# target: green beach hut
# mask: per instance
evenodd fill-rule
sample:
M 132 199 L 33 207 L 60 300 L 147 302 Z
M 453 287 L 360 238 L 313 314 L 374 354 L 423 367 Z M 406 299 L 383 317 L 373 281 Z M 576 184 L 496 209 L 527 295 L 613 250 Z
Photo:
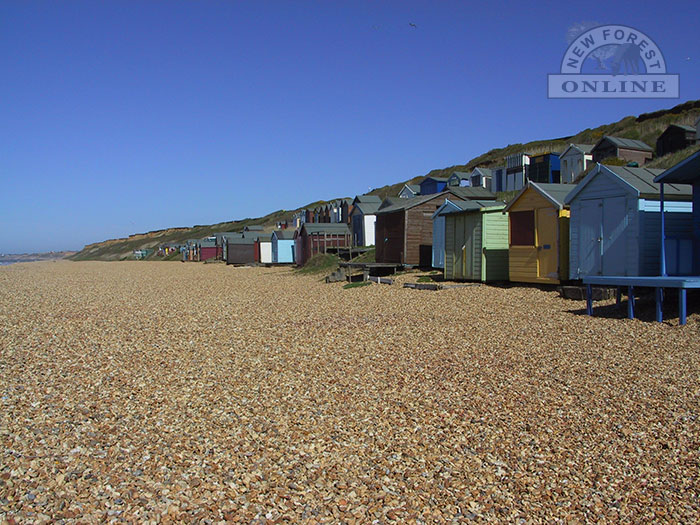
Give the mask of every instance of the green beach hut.
M 454 201 L 458 208 L 444 211 L 445 223 L 445 249 L 444 272 L 445 279 L 452 280 L 497 281 L 508 280 L 508 216 L 502 212 L 506 203 L 494 201 Z

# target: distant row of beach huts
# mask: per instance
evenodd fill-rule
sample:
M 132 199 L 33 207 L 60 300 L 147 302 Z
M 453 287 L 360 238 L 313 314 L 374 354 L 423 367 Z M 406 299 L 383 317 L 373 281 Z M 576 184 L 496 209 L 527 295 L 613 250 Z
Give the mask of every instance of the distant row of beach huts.
M 375 245 L 375 262 L 442 269 L 446 279 L 458 280 L 531 282 L 555 284 L 592 275 L 660 275 L 661 269 L 659 245 L 662 232 L 661 203 L 664 199 L 664 222 L 665 272 L 670 275 L 700 274 L 698 179 L 665 184 L 664 191 L 657 181 L 665 171 L 643 167 L 652 156 L 652 149 L 641 141 L 605 136 L 594 145 L 571 144 L 562 152 L 506 156 L 503 167 L 451 173 L 449 177 L 426 177 L 419 185 L 405 185 L 397 196 L 381 199 L 375 195 L 359 195 L 352 199 L 339 199 L 314 208 L 300 210 L 273 231 L 266 231 L 260 226 L 250 226 L 239 232 L 224 232 L 177 246 L 163 246 L 160 250 L 179 249 L 184 260 L 222 259 L 230 264 L 305 264 L 314 254 Z M 698 127 L 671 125 L 657 141 L 657 152 L 664 154 L 698 143 Z M 507 203 L 497 200 L 496 192 L 518 192 Z M 627 165 L 605 165 L 606 158 L 622 159 Z M 679 164 L 696 162 L 697 154 Z M 594 167 L 581 178 L 592 162 Z

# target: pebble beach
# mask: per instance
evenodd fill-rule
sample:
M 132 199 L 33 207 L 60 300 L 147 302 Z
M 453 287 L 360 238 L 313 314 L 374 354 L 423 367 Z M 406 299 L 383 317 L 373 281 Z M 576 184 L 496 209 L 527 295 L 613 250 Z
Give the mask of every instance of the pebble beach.
M 524 286 L 477 286 L 431 291 L 401 288 L 416 275 L 400 275 L 395 284 L 343 289 L 343 283 L 325 284 L 319 276 L 302 276 L 288 268 L 236 268 L 224 265 L 169 262 L 58 262 L 20 263 L 0 268 L 0 523 L 473 523 L 696 522 L 700 521 L 700 318 L 695 312 L 682 327 L 675 318 L 661 323 L 607 316 L 586 317 L 584 301 L 563 300 L 556 291 Z

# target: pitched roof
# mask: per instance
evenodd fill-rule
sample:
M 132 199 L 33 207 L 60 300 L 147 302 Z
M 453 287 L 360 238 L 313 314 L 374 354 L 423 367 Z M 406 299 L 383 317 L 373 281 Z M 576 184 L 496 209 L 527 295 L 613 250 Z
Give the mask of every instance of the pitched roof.
M 575 197 L 585 188 L 591 180 L 597 176 L 600 172 L 605 171 L 619 178 L 625 183 L 636 191 L 641 198 L 649 197 L 655 199 L 660 197 L 660 185 L 654 182 L 655 178 L 664 172 L 665 170 L 640 167 L 612 166 L 598 164 L 596 168 L 589 173 L 569 194 L 566 198 L 566 204 L 570 204 Z M 690 185 L 678 184 L 666 184 L 664 187 L 666 197 L 672 199 L 689 200 L 692 196 L 692 188 Z
M 654 182 L 673 183 L 697 183 L 700 179 L 700 150 L 665 171 L 661 174 L 655 177 Z
M 432 219 L 434 219 L 448 209 L 456 209 L 457 205 L 454 201 L 450 201 L 449 196 L 442 205 L 438 207 L 436 211 L 432 214 Z
M 564 207 L 566 198 L 570 192 L 574 189 L 575 185 L 571 184 L 541 183 L 536 183 L 532 181 L 528 181 L 527 185 L 508 203 L 504 211 L 508 211 L 519 198 L 526 192 L 528 188 L 532 188 L 543 196 L 559 209 Z
M 262 225 L 249 225 L 244 228 L 244 231 L 261 231 L 264 229 Z
M 435 181 L 438 182 L 447 182 L 448 178 L 449 177 L 441 177 L 427 176 L 422 182 L 421 180 L 421 184 L 429 180 Z
M 362 203 L 374 203 L 381 204 L 381 198 L 377 195 L 368 195 L 357 195 L 353 201 L 352 200 L 353 204 Z
M 500 209 L 505 207 L 505 203 L 501 201 L 487 200 L 470 200 L 468 201 L 449 201 L 453 204 L 456 205 L 458 209 L 445 210 L 439 214 L 442 215 L 447 215 L 472 211 L 477 211 L 488 208 L 496 208 Z
M 364 215 L 371 215 L 376 213 L 381 205 L 381 201 L 379 202 L 360 202 L 355 204 L 354 209 L 356 209 Z
M 232 239 L 227 239 L 227 244 L 240 245 L 251 245 L 255 243 L 255 239 L 253 238 L 230 238 Z
M 307 233 L 318 233 L 341 234 L 348 234 L 350 233 L 349 229 L 347 225 L 343 223 L 304 223 L 302 230 L 306 230 Z
M 397 202 L 379 209 L 377 214 L 391 213 L 412 208 L 436 198 L 443 198 L 452 195 L 459 199 L 472 200 L 470 199 L 495 200 L 495 194 L 482 187 L 448 187 L 444 192 L 415 197 L 407 199 L 397 199 Z
M 472 187 L 461 187 L 449 188 L 447 191 L 451 192 L 456 196 L 463 199 L 470 199 L 493 200 L 496 198 L 495 194 L 487 189 L 480 186 L 474 186 Z
M 387 207 L 404 201 L 408 200 L 404 198 L 389 196 L 391 197 L 386 197 L 382 202 L 379 208 L 379 210 L 381 210 Z M 417 197 L 413 197 L 408 199 L 409 200 L 410 200 Z
M 398 198 L 396 202 L 385 207 L 381 207 L 378 211 L 377 214 L 393 213 L 398 211 L 407 210 L 436 198 L 443 198 L 449 194 L 449 191 L 421 196 L 406 199 Z
M 484 176 L 488 176 L 488 177 L 492 176 L 492 171 L 490 168 L 480 167 L 475 167 L 472 172 L 478 171 L 480 173 Z
M 594 147 L 594 149 L 598 147 L 598 145 L 607 140 L 614 144 L 616 147 L 620 147 L 628 149 L 633 149 L 652 152 L 653 150 L 651 147 L 642 141 L 638 140 L 624 138 L 611 136 L 603 136 Z
M 290 240 L 294 238 L 295 230 L 293 229 L 280 229 L 282 230 L 277 230 L 273 232 L 273 236 L 274 234 L 276 236 L 278 240 Z
M 590 154 L 595 145 L 589 144 L 580 144 L 570 143 L 568 147 L 561 153 L 560 157 L 562 157 L 572 148 L 577 150 L 584 154 Z
M 247 231 L 242 235 L 246 238 L 254 239 L 258 239 L 262 241 L 269 241 L 271 237 L 271 232 L 253 231 Z
M 679 124 L 671 124 L 666 128 L 667 130 L 672 127 L 676 127 L 682 129 L 682 130 L 695 133 L 696 132 L 696 128 L 692 126 Z

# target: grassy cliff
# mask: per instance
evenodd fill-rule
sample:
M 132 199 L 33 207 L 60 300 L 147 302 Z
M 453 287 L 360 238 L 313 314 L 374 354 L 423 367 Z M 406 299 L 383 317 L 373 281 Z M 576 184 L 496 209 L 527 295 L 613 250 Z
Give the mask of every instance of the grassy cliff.
M 572 136 L 554 139 L 534 141 L 522 144 L 511 144 L 504 147 L 493 149 L 472 159 L 466 163 L 433 170 L 426 174 L 379 188 L 374 189 L 370 193 L 383 197 L 397 195 L 405 183 L 418 183 L 426 176 L 448 176 L 455 171 L 470 171 L 477 166 L 492 167 L 503 164 L 505 156 L 522 152 L 533 154 L 555 151 L 562 151 L 571 143 L 595 144 L 603 135 L 611 135 L 643 141 L 655 149 L 657 139 L 670 123 L 693 125 L 700 115 L 700 100 L 686 102 L 669 109 L 635 116 L 628 116 L 617 122 L 582 131 Z M 167 243 L 175 243 L 189 239 L 202 238 L 217 232 L 240 230 L 249 225 L 260 225 L 272 227 L 276 222 L 291 218 L 295 210 L 279 210 L 263 217 L 238 220 L 216 224 L 167 229 L 132 235 L 127 238 L 109 240 L 88 245 L 70 258 L 74 260 L 119 260 L 130 257 L 134 249 L 155 249 L 160 245 Z M 647 166 L 656 168 L 668 168 L 700 148 L 699 145 L 685 150 L 654 159 Z M 317 201 L 304 207 L 315 207 L 328 201 Z

